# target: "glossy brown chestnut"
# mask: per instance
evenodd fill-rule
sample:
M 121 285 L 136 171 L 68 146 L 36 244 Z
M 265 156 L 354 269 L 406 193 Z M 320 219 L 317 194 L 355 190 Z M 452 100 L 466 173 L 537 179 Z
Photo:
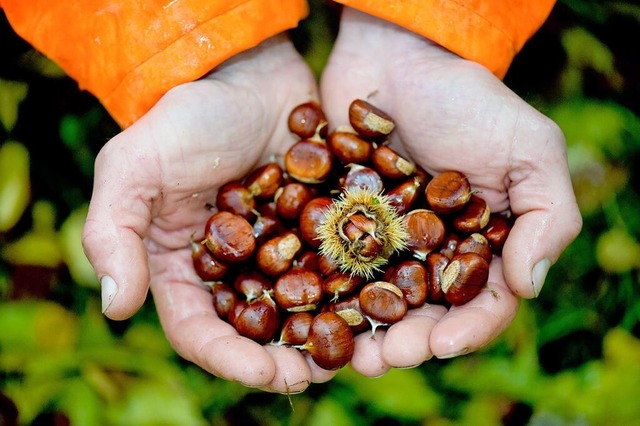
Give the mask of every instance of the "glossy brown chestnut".
M 360 307 L 359 300 L 359 294 L 354 294 L 356 295 L 349 296 L 344 299 L 328 305 L 328 310 L 336 313 L 342 317 L 348 324 L 351 327 L 354 334 L 360 333 L 370 328 L 371 324 L 367 319 Z
M 357 99 L 350 104 L 349 111 L 349 121 L 352 127 L 363 137 L 369 139 L 377 139 L 386 137 L 392 132 L 395 126 L 394 120 L 386 113 L 365 100 Z
M 488 224 L 490 217 L 490 209 L 485 200 L 477 195 L 472 194 L 468 202 L 462 210 L 456 214 L 452 221 L 453 226 L 459 231 L 463 233 L 467 233 L 480 232 Z
M 253 232 L 258 245 L 262 244 L 269 239 L 275 236 L 282 234 L 286 229 L 282 222 L 278 217 L 268 214 L 260 214 L 254 222 L 253 225 Z
M 216 258 L 224 262 L 240 262 L 249 258 L 254 252 L 256 248 L 256 242 L 253 232 L 253 228 L 246 219 L 239 215 L 224 211 L 213 214 L 208 220 L 205 227 L 205 241 L 206 246 Z
M 465 175 L 456 171 L 446 171 L 432 178 L 425 190 L 427 201 L 432 210 L 438 213 L 447 214 L 461 210 L 468 202 L 472 194 L 470 183 Z
M 269 291 L 272 289 L 273 285 L 270 279 L 258 271 L 252 270 L 248 270 L 239 273 L 236 277 L 233 284 L 234 289 L 239 293 L 244 296 L 245 299 L 250 302 L 257 298 L 262 297 L 264 293 Z
M 408 247 L 416 258 L 420 260 L 425 260 L 427 255 L 432 251 L 438 248 L 444 240 L 446 229 L 443 221 L 434 211 L 423 209 L 416 209 L 407 213 L 403 218 L 405 228 L 409 235 L 408 243 Z
M 312 184 L 323 182 L 329 175 L 333 166 L 333 155 L 325 142 L 306 139 L 297 142 L 289 149 L 285 155 L 284 163 L 286 172 L 292 177 L 300 182 Z
M 253 194 L 241 183 L 237 181 L 232 181 L 220 187 L 216 196 L 216 207 L 221 211 L 227 211 L 241 216 L 249 221 L 251 221 L 255 216 L 256 203 Z
M 313 248 L 318 248 L 321 242 L 318 238 L 316 230 L 318 226 L 324 219 L 326 213 L 333 202 L 332 198 L 325 196 L 317 197 L 308 202 L 303 208 L 299 218 L 299 228 L 302 239 Z
M 213 282 L 211 286 L 212 299 L 214 308 L 219 317 L 224 320 L 228 319 L 229 314 L 238 301 L 237 293 L 227 284 L 223 282 Z
M 305 206 L 313 199 L 313 191 L 308 185 L 297 182 L 292 182 L 281 187 L 275 192 L 276 212 L 279 217 L 290 220 L 297 220 Z
M 387 145 L 380 145 L 374 149 L 371 158 L 375 170 L 383 176 L 393 179 L 405 178 L 413 174 L 416 170 L 416 165 L 401 156 Z
M 455 253 L 457 246 L 461 242 L 462 238 L 461 236 L 454 232 L 450 232 L 446 234 L 439 251 L 450 259 L 452 258 Z
M 351 328 L 343 318 L 334 312 L 322 312 L 315 317 L 311 325 L 307 341 L 299 348 L 307 351 L 311 356 L 314 362 L 320 367 L 327 370 L 336 370 L 343 367 L 351 360 L 354 350 L 354 337 Z
M 194 241 L 191 241 L 191 247 L 192 261 L 195 271 L 201 280 L 206 281 L 216 281 L 222 278 L 227 272 L 229 268 L 227 264 L 216 259 L 206 247 L 205 244 Z
M 421 188 L 420 178 L 416 176 L 408 179 L 386 192 L 386 195 L 389 202 L 396 210 L 398 214 L 404 214 L 413 206 L 420 196 Z
M 454 255 L 466 253 L 475 253 L 479 255 L 489 263 L 491 262 L 493 254 L 491 247 L 488 241 L 482 234 L 478 233 L 474 233 L 463 239 L 457 246 Z
M 339 298 L 348 294 L 352 293 L 364 283 L 364 279 L 360 277 L 341 272 L 335 272 L 323 280 L 322 288 L 325 294 L 332 297 L 331 301 L 335 301 Z
M 377 327 L 383 325 L 389 325 L 400 321 L 405 315 L 407 311 L 407 304 L 401 290 L 393 284 L 381 281 L 377 281 L 368 284 L 363 287 L 360 292 L 359 297 L 360 308 L 370 322 L 374 333 Z
M 339 128 L 327 135 L 327 144 L 335 156 L 344 164 L 358 164 L 368 162 L 373 151 L 373 146 L 371 142 L 361 138 L 353 131 Z
M 282 274 L 290 268 L 295 258 L 302 248 L 302 244 L 298 236 L 293 232 L 289 231 L 279 236 L 274 237 L 263 244 L 257 251 L 257 264 L 260 270 L 269 276 L 276 276 Z
M 421 262 L 414 260 L 406 260 L 398 264 L 391 275 L 389 282 L 393 284 L 401 290 L 409 308 L 414 308 L 422 306 L 426 302 L 428 295 L 428 276 L 427 269 Z
M 327 121 L 324 113 L 320 105 L 316 101 L 311 101 L 299 105 L 293 108 L 288 117 L 288 126 L 290 131 L 303 139 L 311 138 L 317 133 L 322 137 L 326 136 L 327 125 Z
M 432 303 L 440 303 L 444 301 L 444 293 L 442 289 L 442 275 L 446 266 L 450 263 L 450 258 L 439 252 L 430 252 L 426 260 L 426 265 L 428 273 L 428 285 L 429 289 L 428 291 L 429 295 L 428 300 Z
M 272 198 L 278 188 L 282 185 L 284 172 L 280 166 L 276 163 L 268 163 L 259 167 L 249 174 L 244 183 L 245 186 L 253 197 L 265 199 Z
M 317 251 L 311 250 L 306 250 L 299 255 L 295 260 L 294 264 L 298 267 L 304 268 L 308 270 L 320 272 L 319 261 L 319 255 Z
M 384 184 L 381 177 L 374 169 L 357 164 L 350 164 L 348 173 L 342 179 L 342 190 L 348 190 L 356 188 L 365 189 L 374 193 L 380 193 L 384 188 Z
M 265 296 L 247 304 L 234 318 L 233 324 L 240 335 L 247 337 L 261 344 L 265 344 L 272 340 L 276 334 L 280 324 L 280 315 L 277 307 L 273 301 L 265 293 Z
M 308 312 L 294 312 L 285 318 L 281 326 L 280 338 L 276 345 L 303 345 L 308 338 L 309 332 L 314 316 Z
M 489 221 L 486 227 L 482 230 L 482 234 L 486 237 L 494 251 L 498 254 L 500 254 L 510 232 L 511 228 L 511 222 L 507 216 L 501 213 L 492 213 L 490 217 Z
M 308 311 L 315 310 L 322 299 L 323 294 L 322 285 L 322 279 L 319 273 L 298 267 L 289 270 L 279 276 L 274 285 L 273 291 L 275 300 L 282 309 L 292 312 Z
M 487 282 L 489 270 L 489 263 L 479 255 L 474 253 L 465 253 L 454 256 L 443 272 L 441 284 L 446 300 L 453 305 L 461 305 L 466 303 L 478 295 Z

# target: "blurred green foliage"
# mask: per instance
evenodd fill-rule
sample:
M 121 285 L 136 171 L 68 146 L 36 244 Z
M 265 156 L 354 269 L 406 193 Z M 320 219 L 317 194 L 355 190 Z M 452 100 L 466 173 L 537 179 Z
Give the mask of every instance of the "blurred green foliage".
M 560 0 L 546 23 L 516 59 L 505 81 L 511 88 L 557 122 L 566 135 L 573 186 L 585 221 L 583 232 L 551 270 L 541 297 L 524 303 L 515 321 L 492 346 L 459 359 L 430 361 L 417 368 L 392 371 L 377 379 L 363 378 L 346 367 L 330 383 L 313 385 L 304 394 L 287 396 L 266 394 L 212 377 L 176 356 L 163 335 L 151 299 L 133 319 L 112 323 L 100 314 L 98 285 L 79 242 L 90 193 L 94 158 L 103 143 L 118 132 L 118 128 L 92 96 L 83 92 L 54 65 L 13 34 L 3 18 L 0 26 L 0 232 L 0 425 L 19 413 L 20 425 L 60 424 L 61 419 L 75 425 L 223 425 L 227 424 L 394 425 L 628 425 L 640 423 L 640 407 L 634 392 L 640 388 L 640 200 L 638 196 L 640 145 L 640 55 L 632 37 L 640 33 L 640 6 L 631 1 Z M 319 0 L 310 2 L 316 12 L 292 33 L 298 47 L 318 76 L 329 54 L 336 29 L 337 7 Z

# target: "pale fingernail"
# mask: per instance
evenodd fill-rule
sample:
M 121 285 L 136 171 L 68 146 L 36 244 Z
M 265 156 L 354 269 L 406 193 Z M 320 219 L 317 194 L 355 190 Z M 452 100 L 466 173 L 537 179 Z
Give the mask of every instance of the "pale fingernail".
M 551 265 L 551 261 L 546 258 L 541 260 L 533 267 L 532 272 L 532 283 L 533 287 L 534 297 L 538 297 L 540 293 L 545 282 L 546 277 Z
M 465 347 L 461 349 L 461 350 L 442 355 L 436 357 L 439 359 L 447 359 L 457 357 L 463 355 L 465 355 L 469 353 L 469 347 Z
M 101 284 L 102 312 L 103 314 L 106 312 L 112 303 L 118 291 L 118 287 L 115 281 L 109 276 L 103 276 L 100 282 Z

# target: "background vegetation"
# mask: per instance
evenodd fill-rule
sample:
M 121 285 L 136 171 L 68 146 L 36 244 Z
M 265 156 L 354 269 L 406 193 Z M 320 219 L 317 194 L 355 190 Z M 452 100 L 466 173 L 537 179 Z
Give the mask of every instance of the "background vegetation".
M 266 394 L 215 378 L 177 357 L 164 338 L 151 299 L 132 320 L 111 322 L 101 315 L 98 284 L 81 250 L 80 235 L 91 190 L 93 161 L 98 149 L 119 130 L 100 105 L 57 68 L 14 34 L 0 13 L 0 295 L 0 424 L 145 425 L 303 424 L 320 425 L 454 425 L 623 425 L 640 424 L 640 406 L 636 392 L 640 387 L 640 204 L 638 195 L 640 148 L 640 54 L 637 43 L 640 32 L 640 6 L 631 1 L 560 0 L 545 25 L 517 58 L 505 81 L 511 88 L 557 122 L 566 134 L 573 182 L 585 222 L 583 232 L 552 269 L 540 299 L 524 302 L 516 320 L 494 344 L 477 353 L 447 361 L 433 360 L 410 370 L 394 370 L 379 379 L 362 378 L 346 367 L 330 384 L 313 385 L 302 395 L 287 396 Z M 319 0 L 311 3 L 318 11 L 293 33 L 296 43 L 316 72 L 320 73 L 335 33 L 336 8 Z

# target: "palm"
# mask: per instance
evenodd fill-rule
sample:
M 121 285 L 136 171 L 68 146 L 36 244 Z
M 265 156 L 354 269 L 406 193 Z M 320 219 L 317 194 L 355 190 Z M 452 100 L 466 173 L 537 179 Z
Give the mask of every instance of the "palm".
M 230 326 L 216 317 L 208 290 L 198 282 L 191 262 L 189 241 L 193 233 L 201 235 L 210 210 L 205 207 L 215 201 L 215 193 L 221 184 L 240 177 L 273 154 L 282 154 L 293 140 L 286 126 L 286 117 L 294 106 L 317 96 L 312 75 L 288 42 L 277 40 L 260 49 L 240 56 L 204 79 L 181 86 L 168 93 L 149 113 L 106 145 L 97 159 L 95 189 L 85 230 L 84 247 L 99 276 L 110 275 L 119 285 L 118 295 L 106 312 L 112 319 L 124 318 L 132 314 L 144 300 L 149 281 L 162 324 L 169 340 L 180 354 L 215 374 L 251 385 L 283 392 L 288 382 L 289 392 L 302 389 L 322 372 L 313 377 L 312 368 L 296 350 L 265 348 L 239 336 Z
M 554 261 L 579 230 L 580 222 L 568 175 L 563 137 L 554 124 L 527 104 L 481 66 L 464 60 L 421 37 L 369 16 L 345 8 L 342 18 L 340 33 L 321 82 L 321 93 L 330 123 L 336 125 L 348 123 L 348 105 L 355 98 L 365 98 L 391 115 L 396 122 L 396 130 L 391 138 L 392 146 L 409 156 L 433 175 L 448 170 L 460 170 L 468 176 L 473 186 L 489 203 L 494 212 L 509 208 L 519 217 L 504 250 L 504 267 L 500 259 L 493 261 L 489 279 L 490 289 L 466 305 L 448 311 L 438 308 L 417 311 L 412 318 L 391 327 L 377 347 L 385 367 L 414 365 L 433 355 L 444 357 L 472 351 L 488 343 L 510 323 L 519 305 L 516 295 L 534 297 L 540 289 L 533 289 L 531 272 L 534 264 L 544 257 Z M 360 371 L 371 375 L 381 373 L 363 365 Z M 543 238 L 552 232 L 557 233 L 551 238 Z

